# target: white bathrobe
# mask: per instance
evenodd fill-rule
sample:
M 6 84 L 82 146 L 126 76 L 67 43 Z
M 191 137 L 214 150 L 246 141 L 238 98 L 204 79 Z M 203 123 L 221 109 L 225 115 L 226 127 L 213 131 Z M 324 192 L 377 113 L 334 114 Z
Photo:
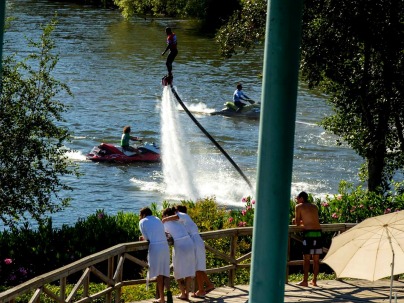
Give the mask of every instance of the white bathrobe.
M 194 277 L 196 272 L 195 263 L 195 259 L 194 244 L 183 224 L 177 221 L 169 221 L 164 223 L 165 231 L 171 234 L 174 240 L 173 257 L 174 275 L 175 279 L 182 279 L 188 277 Z
M 160 275 L 168 277 L 170 276 L 170 258 L 169 249 L 163 223 L 157 217 L 153 216 L 148 216 L 140 220 L 139 225 L 140 230 L 144 238 L 149 241 L 148 260 L 149 267 L 148 278 L 152 279 Z
M 206 255 L 205 244 L 199 233 L 198 227 L 188 214 L 179 212 L 177 214 L 179 218 L 179 222 L 183 223 L 187 231 L 194 243 L 195 254 L 196 262 L 196 271 L 206 271 Z

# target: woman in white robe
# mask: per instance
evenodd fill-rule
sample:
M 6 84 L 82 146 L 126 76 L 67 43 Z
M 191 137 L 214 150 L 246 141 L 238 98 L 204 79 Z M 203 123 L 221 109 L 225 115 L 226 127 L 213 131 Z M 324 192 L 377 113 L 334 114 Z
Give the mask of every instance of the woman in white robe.
M 195 259 L 194 244 L 183 224 L 177 221 L 169 221 L 164 223 L 165 231 L 173 237 L 174 245 L 172 254 L 174 270 L 174 277 L 178 282 L 181 292 L 179 299 L 185 300 L 189 300 L 189 293 L 191 286 L 192 279 L 195 275 Z M 169 208 L 163 211 L 163 219 L 176 213 L 173 209 Z M 182 279 L 185 283 L 183 284 Z
M 149 267 L 147 280 L 157 277 L 157 287 L 160 298 L 157 302 L 163 303 L 165 302 L 164 295 L 164 281 L 165 277 L 170 277 L 170 257 L 169 248 L 163 224 L 160 219 L 154 216 L 149 208 L 146 207 L 141 209 L 140 214 L 139 228 L 142 234 L 139 240 L 145 240 L 149 241 L 148 260 Z M 167 290 L 167 297 L 172 297 L 169 287 Z

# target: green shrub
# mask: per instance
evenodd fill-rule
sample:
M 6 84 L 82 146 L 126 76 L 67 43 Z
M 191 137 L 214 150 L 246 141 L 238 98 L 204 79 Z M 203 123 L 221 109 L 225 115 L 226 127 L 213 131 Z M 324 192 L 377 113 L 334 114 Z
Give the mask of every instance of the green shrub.
M 17 285 L 39 275 L 61 267 L 79 259 L 121 243 L 137 241 L 140 235 L 138 214 L 120 212 L 112 217 L 101 210 L 97 210 L 95 214 L 91 215 L 85 219 L 80 219 L 72 226 L 64 225 L 60 228 L 53 228 L 51 219 L 47 220 L 35 230 L 26 225 L 19 228 L 4 231 L 0 233 L 0 243 L 2 259 L 0 263 L 0 284 L 3 288 Z M 383 195 L 369 192 L 361 186 L 355 187 L 349 183 L 342 180 L 337 194 L 327 196 L 322 199 L 309 195 L 309 199 L 319 207 L 320 223 L 353 223 L 360 222 L 369 217 L 404 209 L 404 195 L 402 183 L 394 184 L 394 190 Z M 243 206 L 239 208 L 226 209 L 225 207 L 218 205 L 214 197 L 210 197 L 196 201 L 180 201 L 188 208 L 188 213 L 198 226 L 200 232 L 245 226 L 252 226 L 254 221 L 255 200 L 249 196 L 242 199 Z M 237 257 L 241 256 L 251 250 L 252 237 L 239 237 Z M 225 253 L 229 250 L 229 239 L 207 240 L 208 244 Z M 207 257 L 207 268 L 224 266 L 226 262 L 218 259 L 208 252 Z M 227 273 L 211 275 L 217 285 L 227 284 Z M 237 278 L 240 283 L 248 283 L 248 271 L 237 272 Z M 153 214 L 161 218 L 161 209 L 154 202 L 151 206 Z M 141 267 L 130 270 L 134 278 L 142 276 Z M 290 223 L 294 215 L 295 201 L 290 200 Z M 162 204 L 163 208 L 174 206 L 165 200 Z M 330 235 L 325 242 L 330 243 Z

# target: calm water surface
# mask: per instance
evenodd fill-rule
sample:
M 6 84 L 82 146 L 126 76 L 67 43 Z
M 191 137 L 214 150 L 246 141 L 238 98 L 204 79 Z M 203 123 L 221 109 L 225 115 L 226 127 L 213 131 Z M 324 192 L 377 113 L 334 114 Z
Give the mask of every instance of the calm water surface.
M 222 59 L 213 40 L 196 34 L 189 22 L 167 19 L 133 19 L 126 21 L 122 18 L 119 11 L 98 9 L 48 1 L 7 0 L 6 14 L 16 18 L 5 35 L 4 55 L 18 51 L 24 56 L 28 51 L 25 37 L 38 39 L 41 32 L 39 25 L 47 23 L 57 11 L 59 23 L 55 32 L 56 47 L 61 57 L 54 76 L 68 84 L 75 97 L 62 96 L 62 100 L 72 106 L 65 118 L 75 140 L 67 146 L 73 151 L 68 155 L 78 164 L 84 176 L 77 180 L 67 180 L 74 188 L 72 205 L 67 210 L 53 216 L 55 225 L 69 224 L 100 209 L 112 214 L 121 211 L 138 211 L 141 207 L 166 200 L 177 200 L 183 198 L 180 193 L 167 192 L 161 164 L 110 165 L 93 163 L 85 160 L 85 154 L 101 142 L 118 143 L 123 126 L 131 125 L 134 134 L 144 137 L 146 141 L 161 143 L 161 103 L 163 92 L 161 77 L 166 73 L 165 57 L 160 56 L 165 47 L 165 26 L 172 26 L 179 39 L 179 54 L 174 64 L 174 83 L 178 93 L 205 128 L 231 156 L 255 186 L 259 122 L 252 120 L 239 120 L 218 116 L 209 116 L 208 112 L 222 108 L 224 102 L 230 99 L 238 81 L 242 82 L 246 93 L 255 100 L 261 99 L 262 49 L 226 60 Z M 330 111 L 321 96 L 312 94 L 302 85 L 299 89 L 292 191 L 293 196 L 302 189 L 319 196 L 336 193 L 340 179 L 353 180 L 361 161 L 350 149 L 336 146 L 335 139 L 315 124 Z M 229 163 L 194 124 L 184 112 L 180 111 L 178 117 L 182 130 L 182 147 L 190 149 L 193 158 L 188 159 L 187 169 L 198 183 L 198 191 L 202 197 L 215 196 L 220 204 L 241 205 L 241 197 L 252 194 L 243 180 Z

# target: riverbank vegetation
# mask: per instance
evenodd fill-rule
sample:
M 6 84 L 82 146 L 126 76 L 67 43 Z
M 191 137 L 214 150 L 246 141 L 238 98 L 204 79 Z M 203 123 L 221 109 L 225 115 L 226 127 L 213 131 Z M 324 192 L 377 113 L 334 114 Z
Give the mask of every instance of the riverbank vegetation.
M 34 229 L 27 225 L 6 230 L 0 233 L 0 243 L 3 258 L 0 262 L 0 285 L 7 287 L 19 284 L 27 280 L 117 244 L 135 241 L 139 240 L 140 232 L 138 226 L 139 219 L 138 214 L 120 212 L 115 215 L 110 215 L 101 210 L 97 210 L 94 214 L 84 219 L 80 219 L 73 225 L 64 225 L 59 228 L 53 228 L 51 218 Z M 333 223 L 358 223 L 369 217 L 396 211 L 404 209 L 404 192 L 390 192 L 386 195 L 369 192 L 361 186 L 357 187 L 345 182 L 341 182 L 339 193 L 322 198 L 309 199 L 319 207 L 320 220 L 322 224 Z M 195 201 L 182 201 L 181 203 L 187 206 L 189 215 L 193 218 L 199 228 L 200 232 L 238 227 L 253 226 L 254 222 L 255 200 L 250 197 L 242 198 L 243 207 L 230 209 L 219 205 L 212 197 Z M 243 254 L 251 249 L 251 239 L 244 239 L 240 246 Z M 218 285 L 226 284 L 226 275 L 217 274 L 213 278 Z M 151 204 L 154 215 L 161 218 L 162 210 L 155 204 Z M 239 283 L 248 283 L 248 272 L 238 275 Z M 295 201 L 290 200 L 290 222 L 293 222 Z M 224 242 L 215 242 L 215 247 L 220 246 L 226 251 L 229 244 Z M 208 267 L 217 266 L 219 260 L 208 259 L 210 263 Z M 163 208 L 170 206 L 170 202 L 163 202 Z M 135 273 L 134 268 L 133 274 L 138 277 L 144 273 L 140 272 Z M 146 252 L 138 258 L 146 260 Z

